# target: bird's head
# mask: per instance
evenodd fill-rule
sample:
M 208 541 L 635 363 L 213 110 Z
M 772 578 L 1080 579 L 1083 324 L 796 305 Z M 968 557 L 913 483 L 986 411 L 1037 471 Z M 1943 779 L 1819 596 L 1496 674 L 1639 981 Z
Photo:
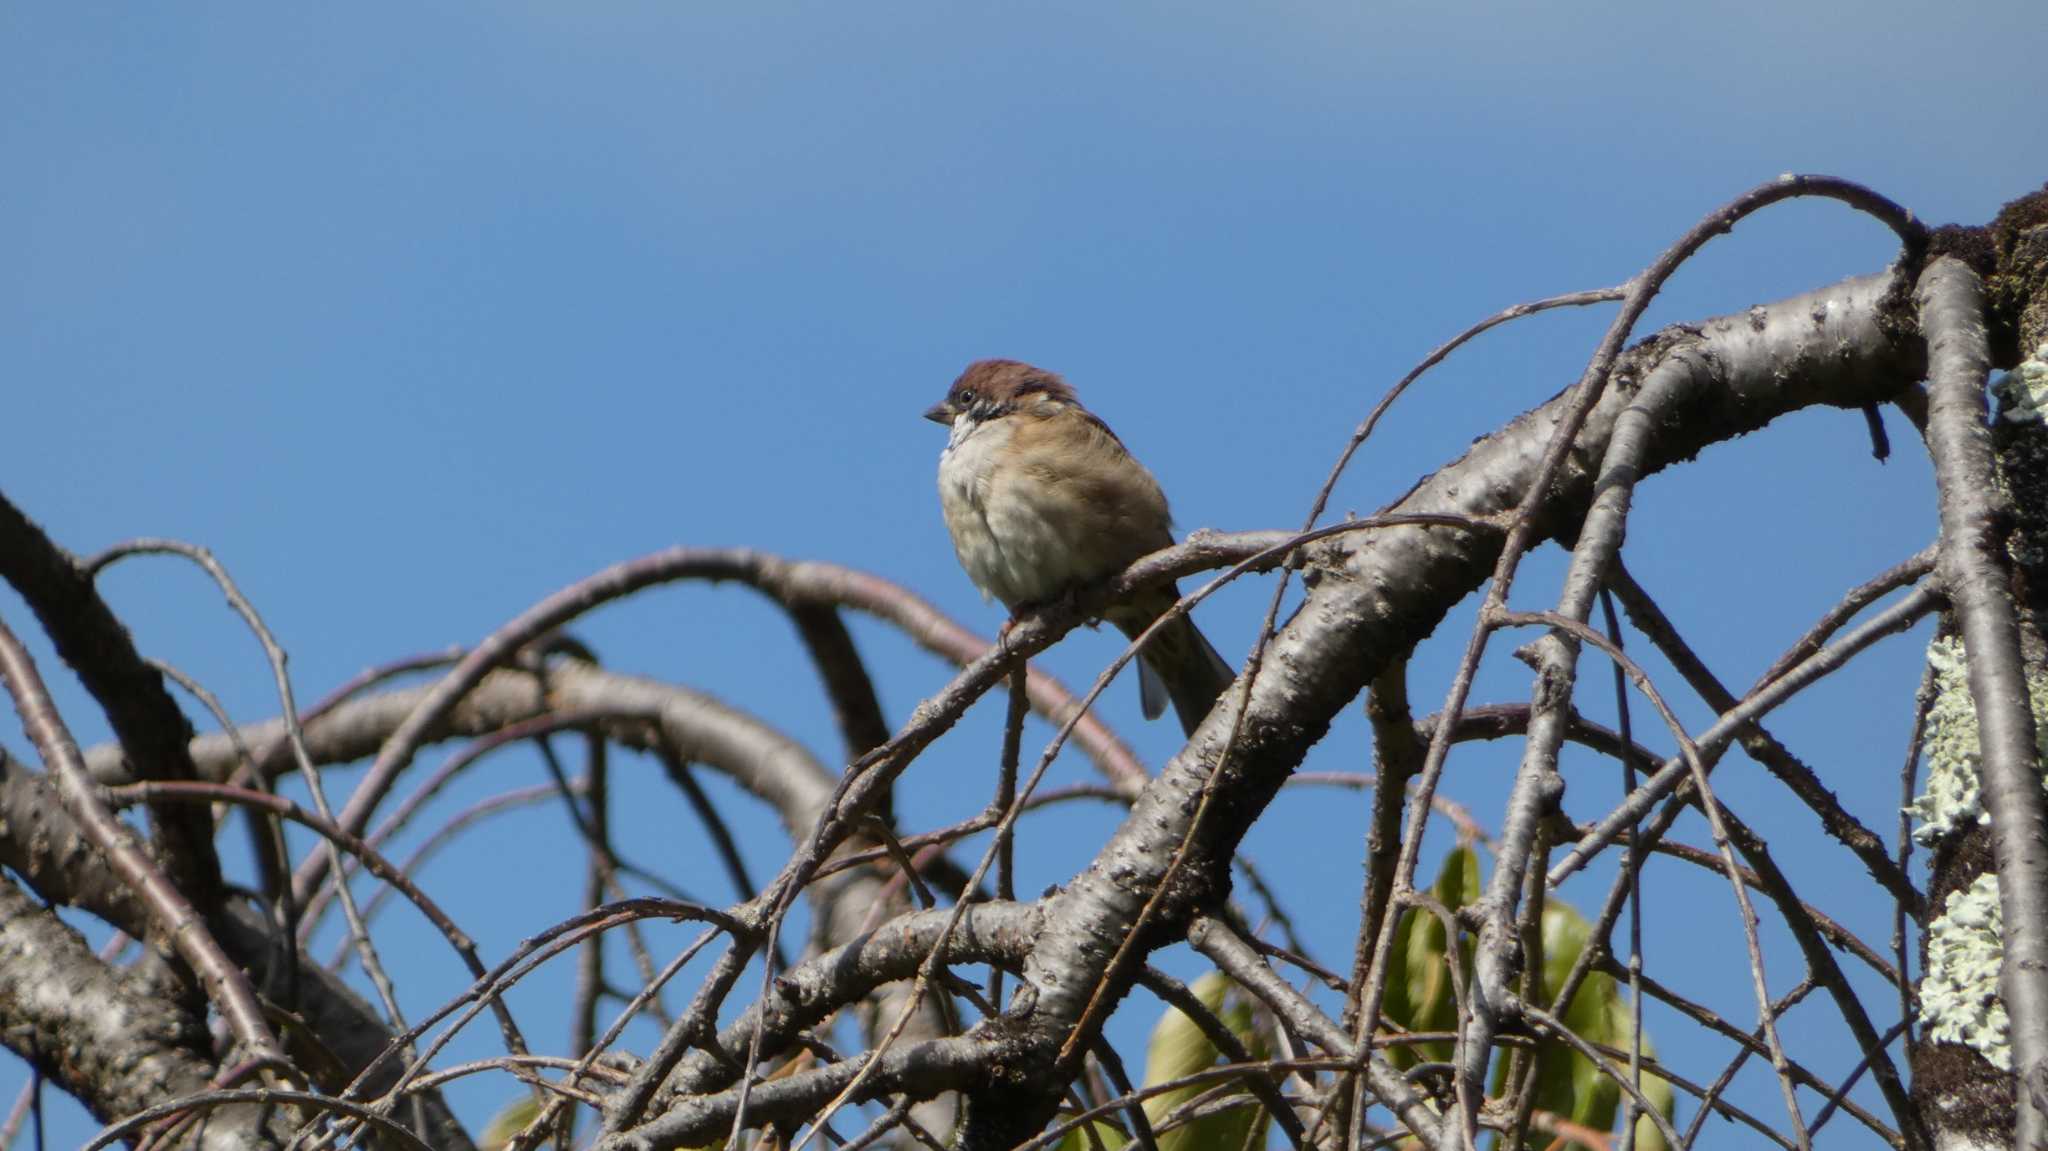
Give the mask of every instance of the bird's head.
M 944 398 L 924 412 L 925 418 L 944 425 L 953 425 L 963 415 L 978 423 L 999 417 L 1028 405 L 1047 403 L 1077 404 L 1074 390 L 1057 374 L 1015 360 L 989 359 L 970 364 L 953 383 Z

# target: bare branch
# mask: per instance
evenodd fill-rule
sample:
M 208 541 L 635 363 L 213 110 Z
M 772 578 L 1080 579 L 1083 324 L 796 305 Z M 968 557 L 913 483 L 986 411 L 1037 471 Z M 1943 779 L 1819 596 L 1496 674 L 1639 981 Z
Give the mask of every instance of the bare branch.
M 1967 658 L 1969 685 L 1978 720 L 1984 805 L 1991 818 L 2004 936 L 2001 996 L 2009 1013 L 2017 1107 L 2016 1146 L 2048 1146 L 2048 819 L 2004 540 L 2010 519 L 2000 500 L 1986 419 L 1985 384 L 1989 363 L 1978 274 L 1953 257 L 1940 257 L 1922 272 L 1915 294 L 1929 349 L 1929 449 L 1934 461 L 1941 522 L 1941 568 Z
M 140 1111 L 162 1100 L 204 1090 L 215 1070 L 204 1025 L 167 1000 L 98 959 L 78 934 L 0 875 L 0 1017 L 8 1020 L 0 1038 L 105 1122 Z M 265 1138 L 263 1123 L 245 1109 L 209 1128 L 205 1145 L 211 1151 L 259 1145 L 279 1146 L 287 1132 L 273 1127 Z
M 1925 583 L 1838 641 L 1827 646 L 1740 703 L 1694 740 L 1704 756 L 1715 756 L 1734 740 L 1745 726 L 1769 712 L 1811 682 L 1835 670 L 1859 652 L 1884 637 L 1901 632 L 1938 607 L 1941 594 Z M 1690 777 L 1683 757 L 1672 757 L 1615 809 L 1549 871 L 1549 882 L 1555 887 L 1575 871 L 1630 824 L 1641 819 L 1656 802 Z
M 66 664 L 72 668 L 102 707 L 117 738 L 145 779 L 186 780 L 197 778 L 187 750 L 193 728 L 165 689 L 161 676 L 142 659 L 128 633 L 93 587 L 92 569 L 79 564 L 4 497 L 0 495 L 0 578 L 13 585 L 32 609 Z M 212 829 L 203 809 L 183 808 L 151 813 L 153 835 L 178 886 L 190 892 L 201 909 L 209 909 L 219 899 L 221 876 L 212 844 Z
M 65 809 L 125 883 L 136 892 L 162 937 L 192 968 L 249 1057 L 283 1068 L 289 1065 L 242 971 L 223 954 L 199 913 L 176 885 L 152 862 L 132 831 L 103 806 L 74 741 L 58 716 L 31 658 L 10 630 L 0 623 L 0 673 L 13 697 L 24 728 L 57 782 L 57 791 Z
M 1369 533 L 1319 558 L 1325 570 L 1301 610 L 1275 640 L 1273 670 L 1242 703 L 1234 691 L 1133 806 L 1131 815 L 1092 866 L 1048 903 L 1048 928 L 1026 971 L 1039 990 L 1032 1025 L 1064 1036 L 1107 957 L 1115 954 L 1181 843 L 1189 812 L 1241 707 L 1249 713 L 1229 774 L 1231 806 L 1200 835 L 1198 882 L 1184 881 L 1172 893 L 1177 908 L 1205 899 L 1222 857 L 1334 715 L 1370 676 L 1428 631 L 1443 612 L 1480 583 L 1497 555 L 1488 536 L 1415 526 Z M 1655 444 L 1646 471 L 1691 455 L 1705 442 L 1761 425 L 1783 410 L 1825 400 L 1853 406 L 1884 393 L 1917 369 L 1908 341 L 1895 342 L 1875 307 L 1892 282 L 1880 276 L 1760 309 L 1735 321 L 1713 321 L 1683 338 L 1706 341 L 1716 379 L 1681 426 Z M 1534 449 L 1547 438 L 1561 400 L 1515 422 L 1421 484 L 1395 511 L 1446 511 L 1478 520 L 1509 507 L 1535 476 Z M 1557 476 L 1553 508 L 1565 508 L 1587 497 L 1591 476 L 1576 465 Z M 1621 404 L 1597 406 L 1580 437 L 1587 453 L 1604 443 Z M 1632 374 L 1671 343 L 1656 340 L 1626 362 Z M 994 1112 L 1027 1124 L 1036 1113 L 990 1100 Z M 1788 359 L 1813 368 L 1789 377 L 1780 366 Z M 1563 523 L 1563 511 L 1543 516 L 1545 531 Z
M 1810 769 L 1759 724 L 1751 724 L 1738 737 L 1747 753 L 1770 770 L 1819 817 L 1828 833 L 1852 851 L 1878 882 L 1914 915 L 1920 911 L 1921 895 L 1888 856 L 1882 839 L 1854 818 Z M 1682 639 L 1669 619 L 1617 558 L 1611 584 L 1637 627 L 1645 633 L 1708 705 L 1721 713 L 1732 712 L 1740 703 Z M 1932 549 L 1875 577 L 1827 613 L 1816 627 L 1783 655 L 1759 680 L 1759 687 L 1778 678 L 1821 649 L 1825 637 L 1882 593 L 1918 578 L 1932 567 Z

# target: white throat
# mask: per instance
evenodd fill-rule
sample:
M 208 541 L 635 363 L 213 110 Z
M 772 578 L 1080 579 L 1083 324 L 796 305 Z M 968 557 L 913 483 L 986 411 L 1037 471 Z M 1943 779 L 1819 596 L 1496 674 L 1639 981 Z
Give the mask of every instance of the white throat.
M 986 426 L 969 412 L 962 412 L 956 416 L 950 428 L 948 445 L 945 451 L 950 452 L 958 448 L 976 431 Z

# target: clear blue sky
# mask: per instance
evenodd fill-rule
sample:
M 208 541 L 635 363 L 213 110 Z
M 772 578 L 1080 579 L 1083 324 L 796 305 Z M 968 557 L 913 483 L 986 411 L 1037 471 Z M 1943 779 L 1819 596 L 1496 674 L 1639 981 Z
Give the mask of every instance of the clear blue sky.
M 1384 386 L 1443 337 L 1514 300 L 1623 281 L 1712 205 L 1788 169 L 1859 178 L 1934 221 L 1979 222 L 2045 177 L 2036 7 L 2002 4 L 1445 5 L 397 5 L 0 8 L 0 371 L 7 397 L 0 489 L 79 552 L 145 533 L 207 544 L 230 566 L 288 647 L 302 701 L 371 663 L 480 637 L 529 602 L 603 565 L 671 544 L 744 545 L 858 566 L 904 582 L 983 631 L 999 622 L 953 563 L 931 483 L 941 433 L 916 417 L 968 359 L 1003 354 L 1061 370 L 1164 482 L 1183 528 L 1292 526 L 1342 440 Z M 1645 489 L 1627 555 L 1725 678 L 1742 685 L 1843 589 L 1931 540 L 1934 514 L 1923 454 L 1896 418 L 1894 462 L 1874 465 L 1854 413 L 1794 418 Z M 691 588 L 644 595 L 579 627 L 613 666 L 710 690 L 837 756 L 830 722 L 786 623 L 743 591 Z M 1606 315 L 1531 320 L 1463 353 L 1406 402 L 1351 472 L 1334 508 L 1368 510 L 1576 375 Z M 1884 265 L 1888 234 L 1835 206 L 1792 204 L 1715 243 L 1658 301 L 1653 323 L 1725 312 Z M 1920 638 L 1895 642 L 1775 725 L 1864 819 L 1889 834 Z M 571 909 L 582 863 L 556 808 L 502 821 L 426 874 L 493 956 Z M 153 560 L 111 574 L 106 590 L 147 651 L 198 675 L 245 720 L 277 712 L 260 652 L 195 573 Z M 1322 957 L 1343 967 L 1355 915 L 1364 798 L 1289 792 L 1246 844 L 1282 884 Z M 1726 885 L 1671 870 L 1653 874 L 1648 964 L 1746 1024 L 1754 1019 Z M 1890 919 L 1855 867 L 1750 764 L 1731 760 L 1721 785 L 1810 892 L 1881 943 Z M 932 751 L 898 804 L 906 825 L 925 828 L 978 809 L 988 793 L 1000 706 L 988 706 Z M 626 771 L 625 843 L 709 897 L 725 892 L 682 805 L 644 763 Z M 1112 817 L 1074 808 L 1026 828 L 1023 891 L 1069 876 Z M 856 626 L 893 721 L 945 681 L 945 668 L 864 621 Z M 1513 749 L 1461 751 L 1449 789 L 1493 822 Z M 1201 623 L 1234 661 L 1249 647 L 1265 591 L 1251 585 L 1206 607 Z M 517 1000 L 541 1046 L 559 1045 L 572 968 L 562 963 Z M 1819 999 L 1796 1015 L 1804 1056 L 1840 1074 L 1857 1056 Z M 461 986 L 456 971 L 400 912 L 390 928 L 421 959 L 415 1013 Z M 1144 725 L 1122 684 L 1105 710 L 1155 765 L 1175 747 L 1172 724 Z M 1661 1049 L 1706 1078 L 1724 1047 L 1651 1015 Z M 1448 626 L 1417 662 L 1417 706 L 1434 708 L 1462 629 Z M 763 874 L 786 849 L 769 819 L 725 791 Z M 1592 818 L 1617 788 L 1608 765 L 1574 763 L 1572 812 Z M 1085 684 L 1115 644 L 1084 632 L 1046 662 Z M 1354 714 L 1308 766 L 1364 769 L 1370 750 Z M 456 803 L 540 778 L 523 753 L 492 761 Z M 1111 1032 L 1134 1059 L 1156 1007 L 1136 996 Z M 106 729 L 39 645 L 83 741 Z M 511 1093 L 502 1079 L 456 1089 L 462 1112 L 480 1118 Z M 1734 1097 L 1778 1116 L 1773 1085 L 1751 1070 Z M 1511 663 L 1482 684 L 1482 700 L 1527 698 Z M 1796 956 L 1772 931 L 1774 990 L 1797 980 Z M 57 1146 L 91 1129 L 69 1105 L 56 1108 Z M 1532 603 L 1550 595 L 1548 561 L 1529 568 Z M 1597 875 L 1566 890 L 1587 905 L 1605 888 Z M 0 594 L 0 616 L 26 629 L 20 601 Z M 1838 1121 L 1822 1146 L 1865 1145 Z M 0 1060 L 0 1099 L 26 1077 Z M 0 741 L 26 752 L 11 716 Z

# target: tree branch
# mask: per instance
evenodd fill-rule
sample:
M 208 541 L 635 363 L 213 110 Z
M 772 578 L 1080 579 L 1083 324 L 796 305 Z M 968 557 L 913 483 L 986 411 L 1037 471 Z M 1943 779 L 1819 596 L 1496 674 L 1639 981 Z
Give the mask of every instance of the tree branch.
M 1164 931 L 1218 890 L 1230 849 L 1332 718 L 1371 676 L 1429 632 L 1443 613 L 1480 584 L 1496 557 L 1497 537 L 1424 526 L 1389 529 L 1314 548 L 1320 575 L 1302 607 L 1275 639 L 1269 669 L 1246 698 L 1235 690 L 1151 785 L 1093 865 L 1048 904 L 1047 929 L 1025 973 L 1040 994 L 1027 1023 L 1033 1033 L 1063 1041 L 1105 964 L 1130 930 L 1188 830 L 1188 814 L 1240 709 L 1245 711 L 1242 737 L 1222 785 L 1226 800 L 1193 846 L 1195 867 L 1168 896 L 1172 904 L 1150 940 L 1172 938 Z M 1713 377 L 1669 436 L 1659 436 L 1645 472 L 1690 456 L 1708 443 L 1762 426 L 1784 412 L 1821 402 L 1853 407 L 1887 394 L 1918 373 L 1917 343 L 1896 336 L 1878 308 L 1893 280 L 1878 275 L 1684 331 L 1661 334 L 1624 358 L 1619 371 L 1639 376 L 1675 343 L 1702 349 L 1687 361 Z M 1563 402 L 1556 400 L 1477 444 L 1464 458 L 1432 475 L 1391 511 L 1445 513 L 1478 520 L 1512 508 L 1536 472 L 1537 457 Z M 1575 462 L 1560 472 L 1542 528 L 1555 532 L 1590 493 L 1589 469 Z M 1036 1131 L 1046 1095 L 1032 1106 L 992 1097 L 974 1113 L 1007 1117 L 1015 1125 L 982 1136 L 992 1146 L 1026 1125 Z M 1598 453 L 1610 433 L 1622 402 L 1610 398 L 1590 412 L 1573 459 Z
M 0 1040 L 107 1123 L 164 1101 L 206 1089 L 215 1071 L 203 1023 L 97 958 L 78 933 L 0 874 L 0 1021 Z M 221 1113 L 205 1127 L 201 1144 L 209 1151 L 235 1151 L 254 1146 L 281 1147 L 290 1131 L 275 1115 L 267 1121 L 253 1108 Z
M 2048 820 L 2004 541 L 2011 522 L 2001 501 L 1986 419 L 1985 385 L 1989 362 L 1978 274 L 1956 259 L 1944 256 L 1929 263 L 1914 292 L 1929 349 L 1929 449 L 1934 461 L 1941 523 L 1941 567 L 1967 658 L 1968 678 L 1979 727 L 1981 785 L 1997 862 L 2004 940 L 2001 995 L 2009 1012 L 2017 1104 L 2016 1146 L 2048 1146 Z

